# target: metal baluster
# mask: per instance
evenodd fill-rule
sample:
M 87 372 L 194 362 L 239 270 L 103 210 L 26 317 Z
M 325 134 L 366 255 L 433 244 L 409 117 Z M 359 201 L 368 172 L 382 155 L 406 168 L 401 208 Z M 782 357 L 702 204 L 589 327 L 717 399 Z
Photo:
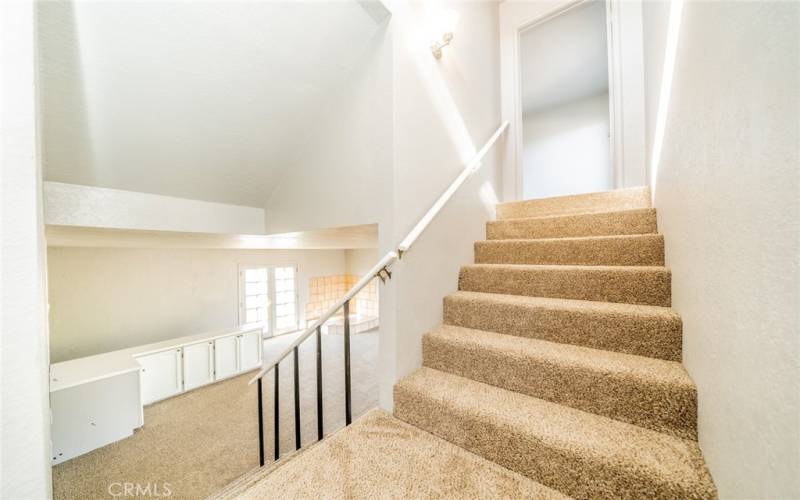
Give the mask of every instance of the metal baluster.
M 274 457 L 276 461 L 280 458 L 280 449 L 279 426 L 279 363 L 276 363 L 274 368 L 275 374 L 274 406 Z
M 257 399 L 258 403 L 258 420 L 259 442 L 259 460 L 260 466 L 264 466 L 265 462 L 264 439 L 263 416 L 262 387 L 262 380 L 260 377 L 257 382 L 257 387 L 258 395 Z
M 295 431 L 295 440 L 296 450 L 299 450 L 301 446 L 301 428 L 300 403 L 299 380 L 299 360 L 298 347 L 296 346 L 293 351 L 294 351 L 294 409 Z
M 346 426 L 351 424 L 352 420 L 351 386 L 350 363 L 350 329 L 349 308 L 350 302 L 349 300 L 344 303 L 344 346 L 345 382 L 345 400 L 346 422 Z
M 322 368 L 321 345 L 321 326 L 318 326 L 316 330 L 316 369 L 317 391 L 317 426 L 318 440 L 323 439 L 323 410 L 322 387 Z

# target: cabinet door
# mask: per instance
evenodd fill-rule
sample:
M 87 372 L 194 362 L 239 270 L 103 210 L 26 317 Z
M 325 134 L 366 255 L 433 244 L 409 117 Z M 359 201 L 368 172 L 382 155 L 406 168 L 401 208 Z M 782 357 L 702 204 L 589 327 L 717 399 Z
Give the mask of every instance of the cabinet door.
M 213 374 L 214 368 L 213 348 L 214 346 L 213 342 L 204 342 L 202 343 L 194 344 L 183 347 L 183 373 L 184 389 L 187 390 L 210 383 L 214 380 Z
M 261 339 L 261 330 L 248 332 L 238 336 L 239 344 L 240 371 L 243 372 L 253 369 L 259 366 L 261 361 L 261 350 L 262 346 Z
M 173 349 L 168 351 L 142 356 L 136 358 L 142 367 L 142 404 L 148 404 L 183 392 L 181 359 L 181 349 Z
M 237 336 L 218 338 L 214 341 L 215 375 L 215 379 L 218 380 L 235 375 L 239 370 Z

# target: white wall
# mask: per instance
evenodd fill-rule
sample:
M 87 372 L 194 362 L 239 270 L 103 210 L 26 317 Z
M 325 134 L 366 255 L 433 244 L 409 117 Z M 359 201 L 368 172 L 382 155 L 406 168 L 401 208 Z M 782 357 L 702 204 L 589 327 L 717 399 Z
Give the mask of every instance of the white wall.
M 368 271 L 379 261 L 378 249 L 349 249 L 345 251 L 345 266 L 347 274 L 351 274 L 359 276 L 363 276 Z
M 800 129 L 800 5 L 796 2 L 685 2 L 662 158 L 654 183 L 659 228 L 666 238 L 666 257 L 673 274 L 673 307 L 683 316 L 684 363 L 699 389 L 699 442 L 722 498 L 800 498 L 800 314 L 800 182 L 799 159 Z M 666 23 L 664 6 L 656 4 L 662 25 Z M 659 19 L 647 3 L 645 19 Z M 663 58 L 657 50 L 647 58 Z
M 238 325 L 238 264 L 298 264 L 298 280 L 300 325 L 304 324 L 305 304 L 308 300 L 308 280 L 313 276 L 345 273 L 345 252 L 340 250 L 239 250 L 99 248 L 50 247 L 48 253 L 51 358 L 55 362 L 176 337 Z
M 609 190 L 613 188 L 613 171 L 610 156 L 609 131 L 609 109 L 608 92 L 599 94 L 560 105 L 554 108 L 523 115 L 523 197 L 527 199 Z
M 382 215 L 381 208 L 386 200 L 380 187 L 391 177 L 392 131 L 392 67 L 391 38 L 385 21 L 383 27 L 376 32 L 344 86 L 337 89 L 324 106 L 319 109 L 318 117 L 307 124 L 311 132 L 296 158 L 272 190 L 266 201 L 267 223 L 268 232 L 281 232 L 379 222 Z
M 0 2 L 0 46 L 2 50 L 2 93 L 0 97 L 0 122 L 2 130 L 2 167 L 0 171 L 0 293 L 0 425 L 0 497 L 7 499 L 42 499 L 51 497 L 48 361 L 46 305 L 45 245 L 43 231 L 41 189 L 41 176 L 38 159 L 34 56 L 34 24 L 33 3 L 28 1 Z
M 391 216 L 381 222 L 379 255 L 392 250 L 435 201 L 500 124 L 499 81 L 498 9 L 496 2 L 408 2 L 386 1 L 392 13 L 394 113 L 393 125 L 394 149 L 391 197 L 383 198 L 383 203 L 393 203 Z M 467 182 L 410 250 L 394 267 L 392 280 L 380 290 L 381 336 L 379 350 L 381 372 L 380 401 L 383 408 L 392 408 L 392 387 L 395 381 L 421 366 L 421 335 L 442 322 L 442 297 L 456 289 L 459 266 L 473 260 L 473 241 L 484 237 L 485 221 L 493 217 L 500 186 L 499 144 L 487 157 L 481 170 Z M 428 29 L 444 10 L 458 17 L 452 44 L 444 49 L 442 59 L 438 61 L 431 56 L 429 45 L 443 33 Z
M 45 224 L 52 225 L 129 229 L 234 234 L 261 234 L 265 231 L 264 210 L 252 207 L 209 202 L 144 193 L 53 182 L 44 182 L 44 200 Z

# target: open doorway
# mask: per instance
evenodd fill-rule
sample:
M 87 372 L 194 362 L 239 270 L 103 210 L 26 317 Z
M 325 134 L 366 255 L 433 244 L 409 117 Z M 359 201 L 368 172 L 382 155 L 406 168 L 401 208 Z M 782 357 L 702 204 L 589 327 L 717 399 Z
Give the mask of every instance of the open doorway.
M 538 22 L 520 32 L 519 48 L 520 60 L 520 100 L 522 119 L 522 195 L 526 199 L 610 190 L 614 188 L 614 173 L 611 155 L 608 55 L 606 4 L 601 0 L 590 0 L 572 6 Z

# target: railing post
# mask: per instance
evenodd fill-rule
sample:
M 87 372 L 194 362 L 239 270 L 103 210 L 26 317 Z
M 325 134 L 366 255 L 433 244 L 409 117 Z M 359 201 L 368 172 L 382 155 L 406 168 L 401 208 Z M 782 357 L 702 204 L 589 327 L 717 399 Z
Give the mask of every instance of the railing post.
M 344 303 L 344 349 L 345 381 L 345 400 L 346 422 L 346 426 L 351 424 L 352 420 L 351 386 L 350 347 L 350 327 L 349 308 L 350 302 L 349 300 Z
M 274 369 L 275 377 L 274 400 L 274 458 L 276 462 L 280 457 L 280 448 L 279 425 L 279 363 L 276 363 Z
M 264 466 L 265 462 L 264 441 L 263 415 L 262 386 L 262 380 L 260 377 L 257 382 L 257 389 L 258 395 L 257 399 L 258 413 L 259 449 L 259 460 L 260 466 Z
M 317 422 L 318 440 L 322 440 L 323 436 L 323 414 L 322 381 L 322 367 L 321 344 L 321 326 L 318 326 L 316 330 L 316 370 L 317 392 Z
M 299 360 L 298 347 L 296 346 L 293 351 L 294 353 L 294 409 L 295 433 L 295 438 L 296 450 L 299 450 L 301 446 L 301 427 L 299 380 Z

